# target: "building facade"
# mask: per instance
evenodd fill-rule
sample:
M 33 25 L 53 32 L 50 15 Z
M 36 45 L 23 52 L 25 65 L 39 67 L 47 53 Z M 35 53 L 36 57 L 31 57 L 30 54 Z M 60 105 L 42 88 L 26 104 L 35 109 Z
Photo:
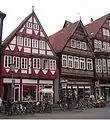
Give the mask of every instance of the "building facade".
M 91 22 L 91 23 L 86 25 L 85 27 L 92 42 L 92 48 L 94 52 L 95 56 L 94 63 L 95 70 L 94 71 L 95 84 L 94 84 L 95 86 L 96 96 L 104 96 L 106 100 L 110 100 L 110 14 L 106 14 L 108 15 L 103 16 L 100 18 L 94 21 L 93 22 L 93 18 Z
M 59 31 L 49 37 L 49 39 L 58 57 L 58 62 L 57 62 L 59 70 L 59 87 L 60 99 L 63 96 L 71 94 L 74 100 L 74 96 L 77 97 L 79 96 L 80 98 L 89 97 L 93 92 L 93 83 L 94 77 L 93 66 L 93 62 L 94 56 L 92 52 L 91 45 L 92 45 L 90 39 L 89 41 L 88 35 L 84 26 L 83 25 L 81 20 L 74 23 L 68 22 L 70 21 L 65 21 L 63 28 Z
M 45 32 L 41 24 L 34 11 L 32 11 L 32 13 L 28 15 L 12 33 L 3 41 L 2 46 L 2 60 L 1 77 L 2 77 L 0 89 L 1 89 L 1 95 L 4 101 L 11 98 L 14 101 L 37 101 L 42 99 L 44 95 L 50 96 L 53 103 L 57 98 L 58 100 L 58 91 L 56 87 L 55 87 L 57 83 L 58 79 L 56 60 L 57 58 L 53 49 Z

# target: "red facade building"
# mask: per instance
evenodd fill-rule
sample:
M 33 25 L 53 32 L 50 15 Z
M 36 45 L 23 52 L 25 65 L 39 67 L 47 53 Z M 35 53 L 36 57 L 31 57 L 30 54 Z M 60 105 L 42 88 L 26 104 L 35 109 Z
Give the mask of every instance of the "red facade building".
M 37 101 L 42 99 L 44 94 L 52 97 L 52 101 L 54 101 L 58 96 L 58 91 L 56 87 L 54 86 L 56 85 L 58 80 L 56 60 L 57 58 L 45 32 L 43 28 L 34 11 L 32 11 L 32 13 L 28 15 L 12 33 L 3 41 L 2 46 L 2 64 L 1 73 L 2 77 L 1 84 L 1 89 L 0 93 L 4 101 L 5 100 L 10 99 L 10 98 L 15 101 Z

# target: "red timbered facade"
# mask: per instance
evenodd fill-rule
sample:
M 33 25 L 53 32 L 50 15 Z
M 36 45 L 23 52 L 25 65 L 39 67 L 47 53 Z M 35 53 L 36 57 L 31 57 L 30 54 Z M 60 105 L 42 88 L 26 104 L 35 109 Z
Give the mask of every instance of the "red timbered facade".
M 95 56 L 94 64 L 95 70 L 94 72 L 96 73 L 94 75 L 95 79 L 96 86 L 95 84 L 96 90 L 96 94 L 100 96 L 103 96 L 107 99 L 105 100 L 110 100 L 110 14 L 106 14 L 108 15 L 103 16 L 100 18 L 94 21 L 93 20 L 94 19 L 90 19 L 92 20 L 90 24 L 87 24 L 85 27 L 92 42 L 92 46 Z
M 89 97 L 93 92 L 93 82 L 94 78 L 93 65 L 93 57 L 94 57 L 92 52 L 90 40 L 89 41 L 87 33 L 86 31 L 81 21 L 81 20 L 74 23 L 68 22 L 70 21 L 65 21 L 65 23 L 62 29 L 56 33 L 50 36 L 49 39 L 57 55 L 59 60 L 58 59 L 59 74 L 59 78 L 60 82 L 59 83 L 60 93 L 60 97 L 65 97 L 63 96 L 71 94 L 74 100 L 74 95 L 76 98 L 81 97 L 79 98 L 85 97 Z
M 32 13 L 28 15 L 12 33 L 3 41 L 2 48 L 2 67 L 1 71 L 2 77 L 1 83 L 2 85 L 0 93 L 3 99 L 6 100 L 10 98 L 14 100 L 15 101 L 19 100 L 22 101 L 37 101 L 42 99 L 44 94 L 50 95 L 52 97 L 52 101 L 54 101 L 56 97 L 57 100 L 57 89 L 54 85 L 56 84 L 57 78 L 57 73 L 56 58 L 57 58 L 51 45 L 49 42 L 48 38 L 34 11 L 32 11 Z

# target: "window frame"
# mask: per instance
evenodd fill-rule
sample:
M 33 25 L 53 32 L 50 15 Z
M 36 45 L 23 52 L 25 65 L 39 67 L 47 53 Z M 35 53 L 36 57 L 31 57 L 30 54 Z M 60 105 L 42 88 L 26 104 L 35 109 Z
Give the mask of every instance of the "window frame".
M 17 45 L 23 46 L 23 37 L 19 36 L 17 36 Z
M 75 69 L 79 69 L 79 57 L 75 56 L 74 57 L 74 67 Z M 77 66 L 76 68 L 76 64 L 77 62 Z
M 36 69 L 40 69 L 41 65 L 40 67 L 40 58 L 33 58 L 33 68 Z
M 49 69 L 52 70 L 56 70 L 56 60 L 54 60 L 50 59 L 49 62 Z M 54 63 L 55 61 L 55 65 Z
M 10 68 L 10 64 L 12 63 L 12 56 L 6 55 L 4 57 L 4 67 L 6 68 Z M 6 59 L 7 58 L 9 59 Z M 6 64 L 7 64 L 7 65 L 6 66 Z
M 21 60 L 21 69 L 28 69 L 28 58 L 26 58 L 22 57 Z M 24 68 L 23 66 L 23 62 L 24 62 Z M 23 61 L 23 60 L 24 60 L 24 61 Z
M 15 68 L 20 68 L 20 57 L 14 56 L 13 59 L 13 63 Z
M 93 70 L 93 60 L 89 58 L 86 59 L 87 65 L 87 70 Z M 91 69 L 90 67 L 91 65 Z
M 68 66 L 69 68 L 73 68 L 73 56 L 70 56 L 70 55 L 68 56 Z M 70 65 L 71 64 L 71 66 Z M 71 62 L 71 63 L 70 63 Z M 70 64 L 69 64 L 70 63 Z
M 71 46 L 72 48 L 76 48 L 76 40 L 75 39 L 71 39 Z
M 79 64 L 80 67 L 79 68 L 83 70 L 85 70 L 85 58 L 81 57 L 79 58 L 79 62 L 80 66 Z
M 42 60 L 42 69 L 45 70 L 49 69 L 49 60 L 44 58 Z M 47 65 L 44 69 L 44 61 L 47 61 Z
M 46 49 L 46 42 L 43 40 L 39 40 L 39 49 L 44 50 Z
M 38 40 L 34 39 L 32 39 L 32 47 L 34 48 L 38 48 Z
M 24 47 L 31 47 L 31 38 L 25 37 L 24 38 Z M 27 45 L 26 43 L 27 40 Z
M 62 67 L 67 67 L 67 55 L 62 55 Z M 65 64 L 64 66 L 64 62 L 65 60 Z M 64 59 L 64 57 L 65 57 L 65 58 Z

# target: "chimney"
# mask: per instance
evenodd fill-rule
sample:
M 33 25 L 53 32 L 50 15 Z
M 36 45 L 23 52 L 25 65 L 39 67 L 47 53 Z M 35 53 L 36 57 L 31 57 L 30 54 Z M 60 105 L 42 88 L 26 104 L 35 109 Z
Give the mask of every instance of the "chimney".
M 91 18 L 90 20 L 91 24 L 93 22 L 93 18 Z

